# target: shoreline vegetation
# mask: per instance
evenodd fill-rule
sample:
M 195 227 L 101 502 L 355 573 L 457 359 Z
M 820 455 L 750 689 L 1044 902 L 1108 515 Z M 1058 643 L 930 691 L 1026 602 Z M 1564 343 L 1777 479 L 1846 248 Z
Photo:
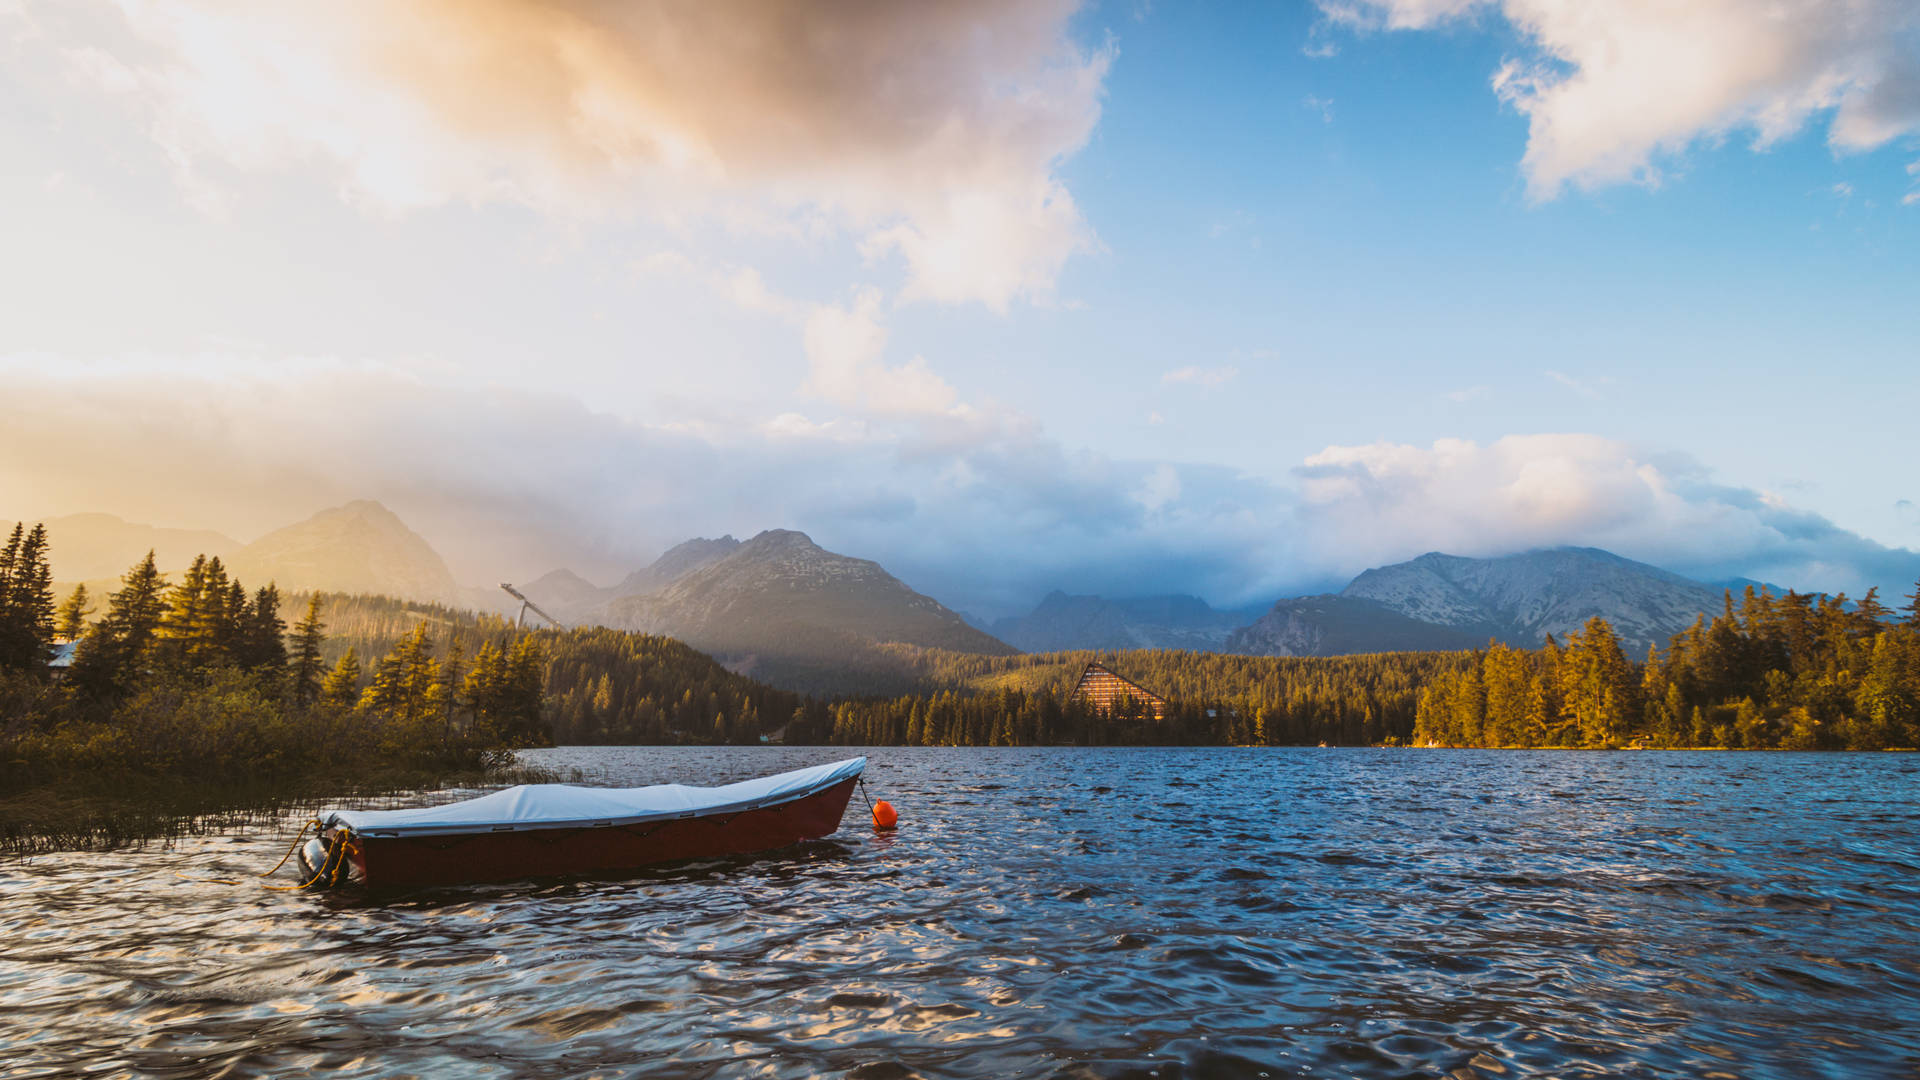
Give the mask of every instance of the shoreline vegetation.
M 158 571 L 152 553 L 128 571 L 97 617 L 83 586 L 54 608 L 44 529 L 16 527 L 0 554 L 0 852 L 102 846 L 166 834 L 198 816 L 264 813 L 342 792 L 370 795 L 524 775 L 513 750 L 549 743 L 540 716 L 545 659 L 533 639 L 508 635 L 477 650 L 470 664 L 457 650 L 437 658 L 427 626 L 419 626 L 363 672 L 351 648 L 330 668 L 322 661 L 326 636 L 317 595 L 289 635 L 272 583 L 251 593 L 214 559 L 197 558 L 173 585 Z
M 148 553 L 98 609 L 82 586 L 55 607 L 44 528 L 16 526 L 0 553 L 0 852 L 109 845 L 188 829 L 324 799 L 440 787 L 554 779 L 518 767 L 515 750 L 544 745 L 808 744 L 898 746 L 1145 745 L 1876 750 L 1920 745 L 1920 586 L 1900 614 L 1888 610 L 1871 590 L 1861 601 L 1751 590 L 1634 664 L 1604 619 L 1533 651 L 1492 643 L 1482 650 L 1296 658 L 1154 650 L 981 656 L 901 645 L 880 646 L 885 671 L 850 670 L 841 696 L 830 699 L 772 687 L 747 676 L 753 657 L 731 657 L 731 667 L 670 638 L 602 628 L 520 630 L 503 618 L 377 596 L 306 595 L 303 616 L 289 629 L 274 584 L 250 592 L 214 558 L 198 558 L 171 584 Z M 1071 696 L 1081 669 L 1098 659 L 1168 699 L 1160 717 L 1131 700 L 1099 713 Z

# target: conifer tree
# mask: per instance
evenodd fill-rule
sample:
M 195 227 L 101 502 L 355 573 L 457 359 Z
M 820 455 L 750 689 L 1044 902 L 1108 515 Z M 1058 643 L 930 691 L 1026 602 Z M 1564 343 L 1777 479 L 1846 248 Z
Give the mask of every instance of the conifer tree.
M 84 583 L 77 585 L 60 607 L 56 615 L 56 635 L 70 642 L 78 642 L 87 629 L 87 617 L 95 610 L 90 606 L 91 598 Z
M 1857 617 L 1860 634 L 1868 636 L 1876 634 L 1882 629 L 1882 623 L 1892 612 L 1877 598 L 1878 587 L 1870 587 L 1857 604 L 1855 613 Z
M 192 669 L 207 666 L 212 662 L 212 637 L 217 627 L 218 616 L 209 609 L 215 601 L 209 597 L 210 576 L 208 559 L 203 554 L 197 555 L 167 595 L 167 609 L 159 628 L 161 656 L 170 666 L 181 669 Z
M 276 676 L 285 673 L 288 660 L 284 640 L 285 624 L 278 611 L 280 598 L 276 585 L 270 583 L 257 591 L 244 610 L 244 622 L 238 629 L 238 644 L 235 650 L 235 661 L 244 669 Z
M 0 623 L 0 668 L 43 673 L 52 657 L 52 641 L 54 630 L 54 607 L 45 528 L 39 523 L 23 534 L 17 523 L 6 547 L 0 554 Z
M 123 689 L 152 662 L 157 634 L 167 608 L 164 594 L 168 583 L 157 568 L 152 550 L 145 558 L 122 577 L 122 587 L 109 595 L 107 611 L 82 639 L 73 664 L 72 677 L 76 684 L 98 695 L 110 695 Z
M 302 706 L 310 703 L 320 694 L 323 675 L 322 648 L 324 640 L 324 627 L 320 620 L 320 596 L 317 591 L 310 596 L 305 616 L 295 628 L 291 666 L 292 685 L 291 689 L 294 701 Z
M 432 644 L 426 623 L 421 623 L 376 665 L 372 681 L 362 696 L 360 705 L 363 710 L 385 716 L 405 728 L 430 717 L 433 705 L 433 689 L 440 680 L 439 666 L 432 656 Z
M 355 649 L 351 645 L 321 685 L 318 694 L 320 701 L 337 707 L 348 708 L 352 707 L 360 695 L 361 668 Z

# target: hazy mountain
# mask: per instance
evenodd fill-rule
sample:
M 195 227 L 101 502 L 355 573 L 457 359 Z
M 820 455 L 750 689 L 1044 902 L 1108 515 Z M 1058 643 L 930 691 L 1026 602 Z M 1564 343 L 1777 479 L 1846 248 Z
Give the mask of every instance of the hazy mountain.
M 1267 614 L 1228 636 L 1221 651 L 1276 656 L 1327 656 L 1390 651 L 1454 650 L 1483 646 L 1497 632 L 1491 627 L 1439 625 L 1411 618 L 1375 600 L 1336 594 L 1281 599 Z
M 710 565 L 731 554 L 742 544 L 729 534 L 716 539 L 698 538 L 686 541 L 670 549 L 646 568 L 633 572 L 610 590 L 612 596 L 649 595 L 660 591 L 687 574 Z
M 183 568 L 199 553 L 224 559 L 243 545 L 238 541 L 215 531 L 167 528 L 128 522 L 112 514 L 84 513 L 42 520 L 49 536 L 49 561 L 55 581 L 70 582 L 117 579 L 152 550 L 161 569 Z M 0 533 L 11 532 L 13 522 L 0 523 Z
M 728 660 L 737 670 L 749 671 L 785 685 L 806 688 L 848 667 L 886 666 L 879 645 L 897 643 L 999 655 L 1017 651 L 966 623 L 960 616 L 904 584 L 873 562 L 824 551 L 802 533 L 773 529 L 733 546 L 724 555 L 679 575 L 657 593 L 616 597 L 606 606 L 605 621 L 615 627 L 669 635 Z M 725 541 L 704 541 L 708 555 Z
M 1410 648 L 1462 647 L 1495 638 L 1516 646 L 1537 647 L 1549 632 L 1562 640 L 1595 614 L 1608 619 L 1628 651 L 1636 655 L 1687 627 L 1698 614 L 1718 611 L 1722 604 L 1721 590 L 1661 569 L 1593 548 L 1557 548 L 1483 560 L 1433 553 L 1409 561 L 1363 572 L 1337 596 L 1287 599 L 1228 642 L 1237 651 L 1290 655 L 1317 655 Z
M 1023 650 L 1035 652 L 1161 648 L 1220 651 L 1234 630 L 1249 621 L 1249 613 L 1215 610 L 1196 596 L 1172 595 L 1110 600 L 1097 596 L 1072 596 L 1056 590 L 1045 597 L 1028 616 L 1003 618 L 992 625 L 994 636 Z
M 226 561 L 231 573 L 251 588 L 275 581 L 282 592 L 318 590 L 385 595 L 403 599 L 457 605 L 471 603 L 471 596 L 460 588 L 437 551 L 380 503 L 362 500 L 320 512 L 305 521 L 279 529 L 235 551 Z
M 612 590 L 591 583 L 570 570 L 562 568 L 554 570 L 531 582 L 516 585 L 520 592 L 553 617 L 569 625 L 592 621 L 592 615 L 612 596 Z M 519 607 L 518 603 L 502 591 L 500 595 L 517 614 Z

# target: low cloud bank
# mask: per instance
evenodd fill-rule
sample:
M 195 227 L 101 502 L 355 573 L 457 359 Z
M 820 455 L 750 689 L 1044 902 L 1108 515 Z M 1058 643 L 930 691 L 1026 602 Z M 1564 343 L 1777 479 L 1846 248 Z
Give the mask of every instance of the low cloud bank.
M 245 539 L 351 498 L 379 498 L 430 538 L 467 583 L 528 578 L 563 564 L 608 583 L 686 537 L 794 526 L 834 549 L 876 560 L 941 601 L 988 616 L 1024 610 L 1053 587 L 1113 596 L 1186 591 L 1229 606 L 1336 586 L 1361 569 L 1435 550 L 1484 556 L 1564 543 L 1597 546 L 1706 579 L 1746 575 L 1806 589 L 1906 591 L 1920 574 L 1920 554 L 1877 544 L 1768 494 L 1718 484 L 1701 464 L 1588 434 L 1514 435 L 1485 445 L 1467 441 L 1327 447 L 1278 484 L 1225 467 L 1111 459 L 1062 447 L 1027 421 L 979 414 L 817 422 L 793 413 L 732 435 L 675 430 L 621 421 L 564 396 L 443 386 L 380 370 L 314 370 L 293 379 L 54 375 L 21 363 L 0 370 L 0 518 L 101 510 L 160 525 L 213 527 Z

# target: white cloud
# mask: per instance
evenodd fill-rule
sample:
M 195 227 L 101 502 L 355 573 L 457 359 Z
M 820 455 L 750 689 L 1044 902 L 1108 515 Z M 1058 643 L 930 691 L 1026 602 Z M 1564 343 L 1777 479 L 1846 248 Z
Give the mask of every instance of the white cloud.
M 1490 387 L 1483 385 L 1479 385 L 1471 387 L 1453 390 L 1443 394 L 1446 399 L 1455 403 L 1464 403 L 1486 397 L 1490 392 Z
M 888 335 L 881 319 L 881 297 L 876 289 L 861 289 L 847 306 L 821 305 L 814 307 L 805 319 L 804 346 L 810 369 L 805 389 L 814 395 L 846 407 L 882 414 L 949 413 L 958 409 L 956 391 L 929 368 L 924 358 L 916 356 L 905 364 L 889 366 L 883 360 Z
M 645 218 L 805 237 L 825 228 L 905 263 L 905 298 L 1006 307 L 1016 299 L 1048 297 L 1065 260 L 1094 241 L 1056 167 L 1084 144 L 1098 119 L 1112 47 L 1084 48 L 1067 31 L 1078 0 L 986 0 L 957 4 L 618 4 L 576 0 L 420 0 L 404 3 L 288 5 L 120 0 L 115 16 L 102 7 L 39 3 L 23 18 L 65 52 L 72 77 L 138 109 L 191 199 L 210 206 L 245 175 L 319 169 L 334 178 L 342 197 L 371 213 L 391 215 L 452 204 L 520 204 L 566 219 Z
M 1202 367 L 1195 365 L 1188 365 L 1164 373 L 1161 378 L 1162 385 L 1190 384 L 1208 388 L 1218 387 L 1234 379 L 1239 373 L 1239 369 L 1231 364 L 1212 367 Z
M 1148 512 L 1159 512 L 1178 500 L 1183 489 L 1178 471 L 1170 464 L 1162 463 L 1149 472 L 1133 496 Z
M 1329 124 L 1333 123 L 1334 116 L 1333 111 L 1334 101 L 1329 98 L 1322 98 L 1316 95 L 1309 95 L 1302 101 L 1305 107 L 1318 113 L 1324 123 Z
M 1302 525 L 1323 564 L 1340 559 L 1371 565 L 1413 555 L 1412 547 L 1480 557 L 1560 544 L 1594 546 L 1703 578 L 1753 576 L 1800 588 L 1860 590 L 1865 584 L 1889 585 L 1920 569 L 1920 554 L 1881 546 L 1789 505 L 1777 495 L 1714 484 L 1704 469 L 1685 458 L 1649 454 L 1596 435 L 1550 434 L 1505 437 L 1487 445 L 1449 438 L 1425 447 L 1389 443 L 1327 447 L 1296 470 L 1303 496 Z
M 1632 0 L 1318 0 L 1329 22 L 1361 29 L 1423 30 L 1461 19 L 1498 15 L 1527 43 L 1530 52 L 1507 61 L 1492 78 L 1495 92 L 1529 119 L 1529 139 L 1522 166 L 1533 198 L 1550 199 L 1569 184 L 1588 189 L 1622 182 L 1659 183 L 1665 163 L 1697 142 L 1748 131 L 1757 150 L 1794 134 L 1818 117 L 1829 116 L 1826 139 L 1837 152 L 1863 152 L 1920 130 L 1920 6 L 1909 0 L 1692 0 L 1685 3 Z

